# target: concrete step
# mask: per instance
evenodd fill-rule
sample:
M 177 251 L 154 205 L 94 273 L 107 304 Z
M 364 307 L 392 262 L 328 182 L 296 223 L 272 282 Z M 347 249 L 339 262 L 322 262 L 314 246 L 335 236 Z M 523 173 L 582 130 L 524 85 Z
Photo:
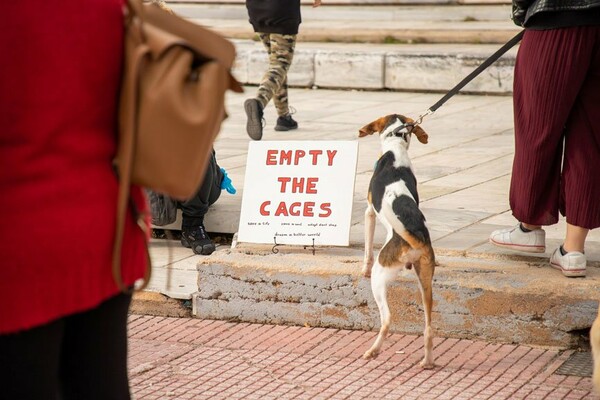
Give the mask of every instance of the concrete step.
M 282 246 L 274 251 L 273 246 L 240 243 L 234 250 L 222 246 L 209 257 L 194 256 L 174 242 L 154 240 L 150 248 L 154 266 L 152 280 L 148 291 L 135 295 L 133 309 L 138 313 L 167 316 L 189 316 L 189 309 L 183 304 L 192 303 L 191 315 L 204 319 L 345 329 L 378 330 L 380 325 L 379 316 L 370 287 L 370 280 L 360 276 L 364 250 L 357 248 L 318 247 L 314 253 L 299 246 Z M 594 321 L 598 307 L 598 290 L 600 286 L 600 261 L 589 261 L 586 279 L 567 279 L 549 267 L 546 256 L 525 256 L 478 249 L 461 252 L 436 247 L 437 266 L 434 278 L 433 324 L 435 336 L 575 349 Z M 424 321 L 421 296 L 416 278 L 412 271 L 404 270 L 390 287 L 388 300 L 392 314 L 392 333 L 422 334 Z
M 358 42 L 377 43 L 505 43 L 518 29 L 510 19 L 510 4 L 482 5 L 454 5 L 420 4 L 393 6 L 385 5 L 341 6 L 303 7 L 302 12 L 303 19 L 298 37 L 298 42 L 339 42 L 354 43 Z M 249 23 L 246 9 L 243 4 L 170 4 L 176 13 L 195 22 L 209 27 L 229 38 L 244 39 L 254 39 L 254 33 Z
M 201 259 L 199 264 L 198 291 L 193 297 L 193 314 L 199 318 L 218 319 L 275 324 L 287 324 L 344 329 L 377 330 L 380 325 L 379 314 L 370 290 L 370 280 L 359 275 L 363 253 L 357 249 L 319 248 L 314 256 L 307 250 L 288 248 L 275 255 L 269 247 L 243 245 L 231 251 L 220 251 L 209 258 Z M 526 257 L 489 258 L 477 252 L 459 256 L 438 250 L 438 261 L 433 286 L 434 302 L 432 323 L 437 336 L 545 346 L 576 347 L 580 336 L 593 322 L 598 306 L 597 295 L 600 270 L 592 267 L 587 279 L 570 280 L 549 271 L 546 258 Z M 406 270 L 401 274 L 388 293 L 393 332 L 420 335 L 424 328 L 424 318 L 420 293 L 414 272 Z
M 303 9 L 303 21 L 295 54 L 287 82 L 294 87 L 346 88 L 351 89 L 428 91 L 443 92 L 450 89 L 520 30 L 509 19 L 510 5 L 421 5 L 335 6 Z M 245 6 L 241 4 L 172 3 L 175 12 L 198 23 L 208 27 L 234 40 L 238 53 L 234 74 L 244 84 L 259 84 L 268 62 L 263 45 L 255 41 L 255 35 L 249 23 Z M 469 93 L 485 93 L 508 94 L 512 93 L 512 73 L 516 51 L 516 46 L 462 91 Z
M 288 82 L 291 87 L 320 88 L 446 92 L 457 84 L 501 46 L 492 44 L 482 45 L 452 44 L 393 44 L 388 45 L 376 44 L 318 43 L 311 42 L 297 44 L 294 60 L 288 74 Z M 463 89 L 463 93 L 496 94 L 512 94 L 514 62 L 517 50 L 516 46 L 508 52 Z M 250 41 L 235 41 L 238 54 L 233 73 L 239 81 L 245 84 L 259 84 L 268 66 L 268 60 L 261 44 Z

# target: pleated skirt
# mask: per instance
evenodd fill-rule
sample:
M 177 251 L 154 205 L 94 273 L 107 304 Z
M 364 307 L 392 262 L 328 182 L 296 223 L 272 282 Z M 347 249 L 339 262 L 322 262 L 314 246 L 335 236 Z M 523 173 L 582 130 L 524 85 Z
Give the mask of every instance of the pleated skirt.
M 586 26 L 539 31 L 527 29 L 518 52 L 515 67 L 514 88 L 515 152 L 510 190 L 510 205 L 514 215 L 519 221 L 535 225 L 550 225 L 557 222 L 559 212 L 566 217 L 568 223 L 585 228 L 592 229 L 600 226 L 600 26 Z

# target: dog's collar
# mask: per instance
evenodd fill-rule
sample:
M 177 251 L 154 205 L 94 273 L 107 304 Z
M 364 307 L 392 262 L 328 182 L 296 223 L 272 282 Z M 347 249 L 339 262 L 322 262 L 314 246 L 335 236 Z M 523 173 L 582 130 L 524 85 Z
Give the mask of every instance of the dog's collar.
M 415 127 L 415 124 L 411 123 L 404 123 L 396 128 L 391 132 L 393 136 L 399 137 L 403 137 L 401 138 L 406 139 L 406 134 L 411 134 Z M 405 129 L 406 129 L 406 132 L 400 132 Z

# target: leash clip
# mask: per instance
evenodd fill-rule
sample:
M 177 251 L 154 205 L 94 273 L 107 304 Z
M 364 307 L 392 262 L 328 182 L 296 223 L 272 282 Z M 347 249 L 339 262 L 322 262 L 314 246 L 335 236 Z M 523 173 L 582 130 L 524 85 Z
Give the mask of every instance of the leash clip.
M 419 116 L 412 125 L 415 126 L 417 126 L 421 124 L 425 117 L 426 117 L 434 113 L 435 112 L 430 109 L 427 109 L 425 113 L 419 115 Z

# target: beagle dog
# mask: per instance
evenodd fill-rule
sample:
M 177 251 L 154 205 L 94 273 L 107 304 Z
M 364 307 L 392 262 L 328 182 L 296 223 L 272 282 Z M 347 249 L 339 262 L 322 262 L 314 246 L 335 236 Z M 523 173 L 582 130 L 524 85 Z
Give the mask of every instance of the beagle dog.
M 377 357 L 390 327 L 391 317 L 387 301 L 387 285 L 396 278 L 401 269 L 414 267 L 420 285 L 425 315 L 424 346 L 425 356 L 420 365 L 424 368 L 434 368 L 432 350 L 433 335 L 431 327 L 432 297 L 432 282 L 435 265 L 435 257 L 424 216 L 418 207 L 419 201 L 417 190 L 417 183 L 407 151 L 413 133 L 421 143 L 427 143 L 428 136 L 423 129 L 415 125 L 413 120 L 401 115 L 393 114 L 378 119 L 360 129 L 359 138 L 378 132 L 382 148 L 382 155 L 377 162 L 370 183 L 368 194 L 368 205 L 365 214 L 365 244 L 364 265 L 362 271 L 365 277 L 371 277 L 371 288 L 380 313 L 381 327 L 376 340 L 363 357 L 367 359 Z M 385 243 L 381 249 L 375 262 L 373 254 L 373 240 L 376 215 L 386 228 L 388 233 Z

